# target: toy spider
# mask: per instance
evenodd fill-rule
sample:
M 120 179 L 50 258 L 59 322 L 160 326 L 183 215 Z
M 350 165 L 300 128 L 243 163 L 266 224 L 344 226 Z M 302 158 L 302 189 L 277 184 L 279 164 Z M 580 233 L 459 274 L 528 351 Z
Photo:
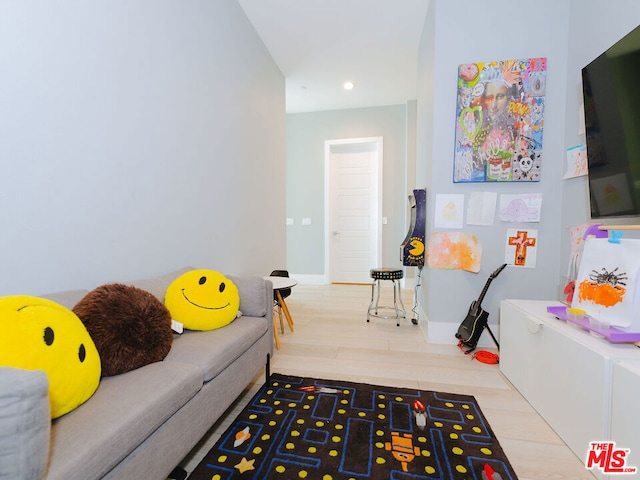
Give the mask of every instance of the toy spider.
M 607 284 L 615 287 L 619 285 L 626 286 L 626 280 L 628 279 L 626 273 L 624 272 L 617 274 L 618 266 L 613 271 L 609 272 L 603 267 L 601 272 L 597 272 L 596 270 L 592 270 L 588 278 L 593 282 L 601 285 L 603 284 Z

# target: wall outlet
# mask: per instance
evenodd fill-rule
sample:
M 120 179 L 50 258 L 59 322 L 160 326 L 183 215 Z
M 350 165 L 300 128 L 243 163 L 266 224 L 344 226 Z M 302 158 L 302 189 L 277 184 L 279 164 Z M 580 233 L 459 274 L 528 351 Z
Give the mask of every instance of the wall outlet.
M 294 219 L 289 217 L 287 217 L 286 220 L 286 225 L 294 225 Z
M 306 217 L 308 218 L 302 218 L 302 222 L 301 220 L 302 225 L 312 225 L 311 218 Z

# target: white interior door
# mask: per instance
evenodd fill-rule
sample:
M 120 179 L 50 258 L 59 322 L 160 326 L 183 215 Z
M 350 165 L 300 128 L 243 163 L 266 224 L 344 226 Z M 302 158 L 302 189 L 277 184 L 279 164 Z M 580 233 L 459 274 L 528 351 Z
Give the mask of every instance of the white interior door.
M 382 137 L 375 138 L 339 140 L 325 142 L 327 174 L 327 191 L 325 196 L 328 200 L 326 207 L 325 217 L 328 221 L 326 226 L 328 251 L 325 257 L 328 261 L 326 270 L 329 274 L 329 281 L 333 283 L 370 283 L 369 270 L 380 265 L 381 219 L 381 209 L 380 190 L 382 159 Z

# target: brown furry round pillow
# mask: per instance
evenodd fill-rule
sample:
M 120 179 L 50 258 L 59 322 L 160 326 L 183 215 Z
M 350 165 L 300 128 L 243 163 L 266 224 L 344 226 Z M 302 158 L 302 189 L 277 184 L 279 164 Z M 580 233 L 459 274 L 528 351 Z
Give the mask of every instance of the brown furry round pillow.
M 161 301 L 147 291 L 131 286 L 120 284 L 108 284 L 95 288 L 76 304 L 73 311 L 84 324 L 95 344 L 101 359 L 102 369 L 102 376 L 111 376 L 126 372 L 163 359 L 169 353 L 173 339 L 170 313 Z

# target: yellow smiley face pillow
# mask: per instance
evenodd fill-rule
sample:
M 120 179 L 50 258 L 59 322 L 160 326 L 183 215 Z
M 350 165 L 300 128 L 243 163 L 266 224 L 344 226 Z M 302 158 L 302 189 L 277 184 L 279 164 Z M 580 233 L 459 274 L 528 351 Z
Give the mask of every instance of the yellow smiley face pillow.
M 221 274 L 212 270 L 200 269 L 187 272 L 176 278 L 168 287 L 165 294 L 165 304 L 173 319 L 183 324 L 184 328 L 191 330 L 211 330 L 223 327 L 232 322 L 238 316 L 240 300 L 237 287 L 227 278 Z
M 0 365 L 31 370 L 43 370 L 47 375 L 49 382 L 49 396 L 52 418 L 56 418 L 69 412 L 88 400 L 98 388 L 101 374 L 101 364 L 98 352 L 93 341 L 80 319 L 70 310 L 50 300 L 29 296 L 9 296 L 0 298 Z

